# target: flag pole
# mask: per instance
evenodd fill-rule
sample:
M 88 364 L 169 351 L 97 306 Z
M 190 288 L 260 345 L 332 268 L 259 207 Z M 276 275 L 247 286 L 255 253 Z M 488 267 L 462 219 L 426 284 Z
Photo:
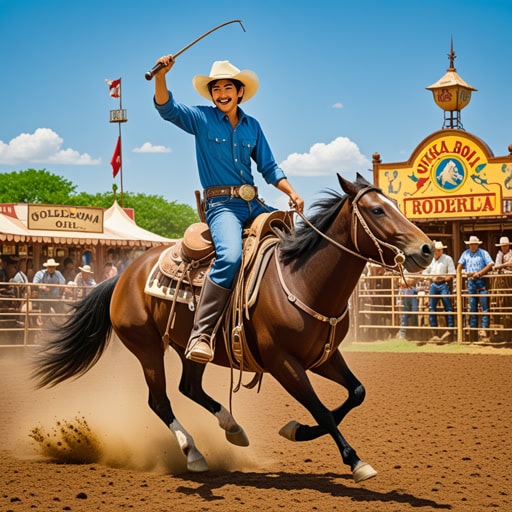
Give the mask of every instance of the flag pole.
M 121 205 L 124 209 L 124 199 L 123 176 L 123 168 L 122 147 L 121 126 L 122 122 L 118 122 L 119 132 L 120 150 L 120 154 L 121 158 L 120 159 L 121 163 L 120 168 L 120 178 L 121 198 Z M 119 108 L 120 112 L 123 112 L 122 103 L 122 81 L 120 78 L 119 91 Z
M 113 122 L 118 123 L 119 158 L 120 162 L 119 171 L 120 175 L 121 197 L 121 205 L 124 209 L 124 198 L 123 175 L 123 169 L 122 146 L 122 140 L 121 123 L 127 122 L 126 109 L 122 109 L 122 80 L 123 79 L 119 78 L 119 109 L 110 111 L 110 122 L 113 123 Z M 112 85 L 110 81 L 110 88 Z

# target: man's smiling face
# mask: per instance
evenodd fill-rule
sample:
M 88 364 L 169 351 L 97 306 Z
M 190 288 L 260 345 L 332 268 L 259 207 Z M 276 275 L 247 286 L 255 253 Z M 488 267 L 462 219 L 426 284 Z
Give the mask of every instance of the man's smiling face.
M 211 88 L 211 93 L 213 101 L 215 104 L 223 113 L 228 114 L 232 111 L 237 109 L 238 99 L 242 97 L 244 92 L 243 85 L 237 93 L 237 91 L 235 86 L 231 80 L 222 79 L 215 81 Z

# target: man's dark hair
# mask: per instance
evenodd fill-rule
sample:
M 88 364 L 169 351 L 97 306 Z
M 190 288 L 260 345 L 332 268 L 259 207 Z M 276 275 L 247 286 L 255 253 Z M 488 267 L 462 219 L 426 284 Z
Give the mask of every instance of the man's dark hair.
M 245 86 L 244 85 L 241 81 L 234 79 L 226 79 L 234 85 L 238 94 L 239 90 L 240 91 L 241 87 Z M 217 80 L 213 80 L 207 84 L 210 95 L 212 95 L 212 89 L 213 87 L 219 79 Z M 242 98 L 238 98 L 238 103 L 240 103 L 243 97 Z

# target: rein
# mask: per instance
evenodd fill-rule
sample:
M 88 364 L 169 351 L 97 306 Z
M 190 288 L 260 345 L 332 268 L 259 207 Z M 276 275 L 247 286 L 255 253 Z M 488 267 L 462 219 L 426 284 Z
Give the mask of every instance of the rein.
M 405 261 L 405 256 L 402 250 L 395 246 L 377 238 L 371 230 L 361 213 L 357 204 L 363 195 L 371 191 L 379 191 L 374 187 L 368 187 L 359 191 L 352 202 L 352 216 L 357 218 L 365 232 L 376 246 L 379 252 L 381 261 L 377 261 L 372 258 L 364 256 L 359 252 L 354 251 L 331 238 L 314 226 L 305 215 L 295 209 L 292 210 L 312 229 L 330 243 L 354 256 L 367 262 L 374 263 L 388 270 L 394 270 L 398 269 L 402 278 L 405 280 L 403 273 L 403 264 Z M 396 265 L 392 266 L 385 263 L 383 253 L 383 247 L 390 249 L 395 255 L 394 260 Z M 353 240 L 357 250 L 360 251 L 357 242 L 357 222 L 353 222 Z

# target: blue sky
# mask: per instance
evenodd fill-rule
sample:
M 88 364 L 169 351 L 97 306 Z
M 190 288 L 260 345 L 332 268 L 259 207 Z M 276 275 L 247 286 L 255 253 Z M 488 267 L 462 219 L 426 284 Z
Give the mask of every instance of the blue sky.
M 485 140 L 495 155 L 505 155 L 512 140 L 510 88 L 512 79 L 510 29 L 512 25 L 512 0 L 432 0 L 428 2 L 397 0 L 329 0 L 189 1 L 158 0 L 109 2 L 94 0 L 75 2 L 59 0 L 0 0 L 0 51 L 2 65 L 0 107 L 0 173 L 28 169 L 46 169 L 75 183 L 78 190 L 92 193 L 110 191 L 114 182 L 110 162 L 118 134 L 118 125 L 109 122 L 109 111 L 119 107 L 119 101 L 109 97 L 106 79 L 122 78 L 123 107 L 127 110 L 128 122 L 122 125 L 124 191 L 160 195 L 171 201 L 195 205 L 193 191 L 198 188 L 193 137 L 160 119 L 152 104 L 153 82 L 145 81 L 144 74 L 162 54 L 176 52 L 201 34 L 227 20 L 242 19 L 246 32 L 237 23 L 221 28 L 180 56 L 167 80 L 177 99 L 188 104 L 206 104 L 190 84 L 194 74 L 208 74 L 213 60 L 229 60 L 239 68 L 255 70 L 261 80 L 258 94 L 244 105 L 246 112 L 259 120 L 277 159 L 308 206 L 327 188 L 338 188 L 336 172 L 352 179 L 357 170 L 371 180 L 371 154 L 380 152 L 383 162 L 403 162 L 426 136 L 442 127 L 443 116 L 426 87 L 437 81 L 447 70 L 451 36 L 454 43 L 456 72 L 477 90 L 462 115 L 463 128 Z M 284 208 L 287 202 L 278 191 L 256 179 L 266 202 Z

